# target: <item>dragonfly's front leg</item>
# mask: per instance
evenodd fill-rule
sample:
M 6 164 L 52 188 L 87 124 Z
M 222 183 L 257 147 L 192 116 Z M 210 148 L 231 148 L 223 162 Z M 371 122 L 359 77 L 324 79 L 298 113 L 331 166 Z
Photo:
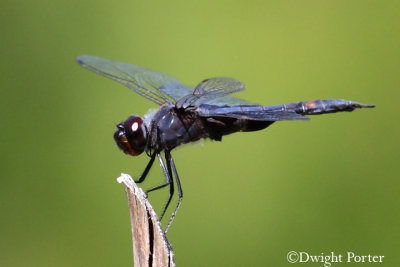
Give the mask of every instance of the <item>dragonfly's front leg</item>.
M 152 155 L 150 160 L 142 174 L 138 180 L 135 180 L 135 183 L 142 183 L 144 181 L 148 174 L 153 164 L 155 159 L 155 155 Z

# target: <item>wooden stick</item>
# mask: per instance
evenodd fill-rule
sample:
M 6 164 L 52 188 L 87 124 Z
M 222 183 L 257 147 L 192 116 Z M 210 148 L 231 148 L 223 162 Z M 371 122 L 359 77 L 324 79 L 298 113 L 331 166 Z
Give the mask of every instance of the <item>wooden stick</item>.
M 155 212 L 143 191 L 134 182 L 130 175 L 126 174 L 121 174 L 117 181 L 124 184 L 127 195 L 130 214 L 133 245 L 134 266 L 139 267 L 146 267 L 151 266 L 156 267 L 160 266 L 176 267 L 172 248 L 165 235 L 160 222 Z

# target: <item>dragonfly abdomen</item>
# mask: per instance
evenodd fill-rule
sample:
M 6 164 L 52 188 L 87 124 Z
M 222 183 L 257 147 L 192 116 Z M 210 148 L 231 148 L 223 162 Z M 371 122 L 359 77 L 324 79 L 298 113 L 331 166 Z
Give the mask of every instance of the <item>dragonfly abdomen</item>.
M 326 100 L 316 100 L 303 102 L 299 102 L 283 105 L 283 108 L 289 111 L 294 111 L 299 114 L 304 115 L 315 115 L 328 113 L 332 113 L 346 111 L 352 111 L 358 108 L 369 108 L 376 107 L 373 105 L 366 105 L 355 102 L 342 99 L 330 99 Z

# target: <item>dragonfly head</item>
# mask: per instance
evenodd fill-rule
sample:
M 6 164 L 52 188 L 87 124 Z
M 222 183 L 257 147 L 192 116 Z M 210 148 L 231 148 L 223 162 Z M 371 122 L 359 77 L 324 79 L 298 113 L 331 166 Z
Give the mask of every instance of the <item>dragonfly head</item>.
M 117 129 L 114 134 L 114 138 L 118 147 L 125 153 L 134 156 L 141 154 L 145 149 L 147 141 L 147 129 L 141 118 L 137 116 L 131 116 L 124 122 L 117 125 Z

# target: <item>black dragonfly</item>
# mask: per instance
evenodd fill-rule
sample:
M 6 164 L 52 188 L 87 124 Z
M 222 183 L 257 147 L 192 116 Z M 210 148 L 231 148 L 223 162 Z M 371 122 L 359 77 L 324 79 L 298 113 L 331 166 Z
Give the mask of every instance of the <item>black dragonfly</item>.
M 184 85 L 177 79 L 160 72 L 152 71 L 136 65 L 117 62 L 92 56 L 84 55 L 77 57 L 77 62 L 84 67 L 121 83 L 142 96 L 152 101 L 160 106 L 156 112 L 149 112 L 143 119 L 137 116 L 130 116 L 125 122 L 118 124 L 114 137 L 118 147 L 126 154 L 136 156 L 144 152 L 149 156 L 150 160 L 139 179 L 134 182 L 139 183 L 144 181 L 157 156 L 166 179 L 166 183 L 151 189 L 146 193 L 169 186 L 170 190 L 170 196 L 160 216 L 161 220 L 171 201 L 174 191 L 173 177 L 176 182 L 179 196 L 179 200 L 165 230 L 167 232 L 178 210 L 182 200 L 183 194 L 178 174 L 170 151 L 179 145 L 197 141 L 204 138 L 220 141 L 223 136 L 240 131 L 245 132 L 262 130 L 277 121 L 292 120 L 310 120 L 304 115 L 313 115 L 346 111 L 352 111 L 358 108 L 371 108 L 375 105 L 366 105 L 351 101 L 339 99 L 318 100 L 278 105 L 266 106 L 251 103 L 241 99 L 230 96 L 230 94 L 244 90 L 245 86 L 239 81 L 232 78 L 224 77 L 211 78 L 202 81 L 195 87 Z M 164 151 L 165 162 L 161 155 Z

